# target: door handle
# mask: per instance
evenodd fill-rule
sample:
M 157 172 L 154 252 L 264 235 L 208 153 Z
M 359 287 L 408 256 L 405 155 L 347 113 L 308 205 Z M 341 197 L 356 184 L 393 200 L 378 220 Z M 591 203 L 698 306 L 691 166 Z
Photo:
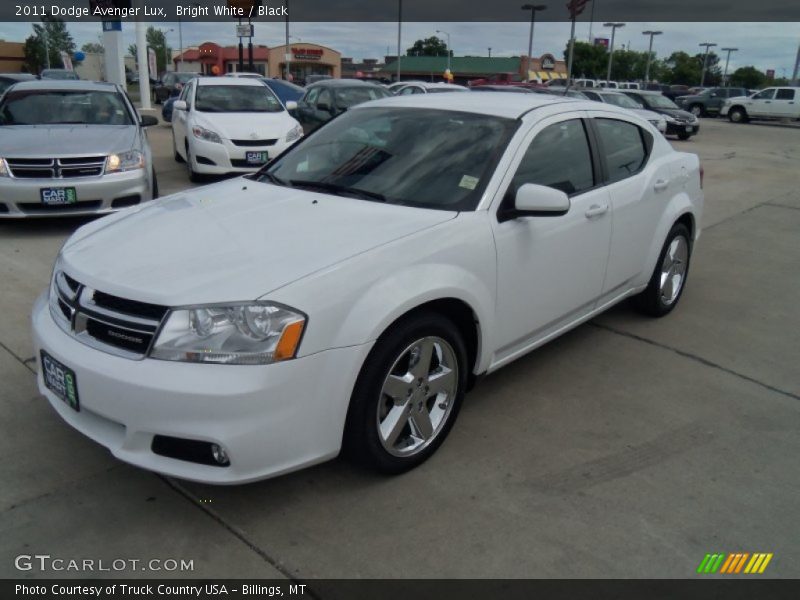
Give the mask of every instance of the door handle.
M 655 182 L 654 187 L 654 191 L 659 192 L 663 191 L 667 189 L 669 185 L 669 181 L 661 179 L 660 179 Z
M 599 205 L 595 204 L 590 206 L 585 213 L 585 218 L 592 219 L 598 217 L 604 214 L 608 211 L 608 205 Z

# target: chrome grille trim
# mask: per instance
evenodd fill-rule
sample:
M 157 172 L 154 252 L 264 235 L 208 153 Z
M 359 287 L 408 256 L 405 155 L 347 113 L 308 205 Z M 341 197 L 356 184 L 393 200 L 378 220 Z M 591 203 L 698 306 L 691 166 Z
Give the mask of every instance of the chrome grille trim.
M 164 307 L 164 316 L 160 319 L 134 315 L 127 312 L 119 312 L 99 305 L 94 299 L 95 290 L 69 277 L 62 271 L 57 271 L 54 276 L 50 294 L 57 297 L 50 299 L 50 311 L 54 320 L 61 329 L 79 341 L 98 350 L 128 359 L 140 360 L 147 356 L 156 338 L 163 319 L 167 316 L 168 310 Z M 96 334 L 99 327 L 105 339 L 101 339 L 92 333 L 93 328 Z M 114 344 L 108 340 L 116 340 Z
M 15 178 L 37 178 L 70 179 L 84 177 L 100 176 L 104 173 L 106 156 L 89 156 L 87 157 L 40 158 L 7 158 L 6 160 L 11 176 Z

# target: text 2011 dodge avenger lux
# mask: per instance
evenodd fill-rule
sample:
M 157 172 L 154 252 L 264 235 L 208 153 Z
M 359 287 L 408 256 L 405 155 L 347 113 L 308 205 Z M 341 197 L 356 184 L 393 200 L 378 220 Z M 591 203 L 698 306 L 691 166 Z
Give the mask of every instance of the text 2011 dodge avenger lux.
M 434 453 L 453 425 L 466 389 L 474 377 L 497 369 L 629 296 L 649 315 L 660 316 L 673 310 L 683 291 L 702 210 L 701 170 L 696 155 L 676 152 L 648 122 L 610 105 L 546 96 L 472 93 L 384 99 L 355 107 L 299 143 L 256 174 L 190 190 L 92 222 L 80 228 L 65 244 L 55 264 L 50 289 L 37 300 L 32 314 L 41 392 L 68 423 L 131 464 L 178 477 L 213 483 L 238 483 L 269 477 L 332 458 L 342 451 L 387 473 L 415 467 Z

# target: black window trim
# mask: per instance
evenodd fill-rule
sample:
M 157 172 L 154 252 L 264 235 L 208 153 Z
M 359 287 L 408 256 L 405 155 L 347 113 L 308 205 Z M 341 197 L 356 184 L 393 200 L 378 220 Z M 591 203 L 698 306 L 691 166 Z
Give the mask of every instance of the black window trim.
M 594 155 L 598 157 L 601 166 L 602 180 L 602 185 L 607 186 L 624 181 L 641 173 L 648 166 L 652 155 L 652 151 L 654 144 L 654 139 L 652 135 L 637 124 L 627 120 L 610 116 L 604 116 L 597 115 L 590 117 L 588 127 L 591 131 L 591 141 L 594 147 Z M 615 181 L 611 181 L 610 171 L 606 159 L 606 154 L 599 131 L 596 125 L 596 119 L 603 119 L 619 121 L 626 123 L 635 127 L 639 130 L 639 135 L 645 149 L 645 159 L 639 169 L 622 179 Z

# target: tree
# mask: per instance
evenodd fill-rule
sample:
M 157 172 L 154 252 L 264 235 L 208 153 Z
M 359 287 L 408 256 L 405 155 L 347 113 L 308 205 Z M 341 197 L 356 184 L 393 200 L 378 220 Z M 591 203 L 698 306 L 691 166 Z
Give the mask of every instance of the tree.
M 104 54 L 104 47 L 101 43 L 86 42 L 81 48 L 83 52 L 87 53 Z
M 68 31 L 63 20 L 51 17 L 42 17 L 42 24 L 33 24 L 33 34 L 26 39 L 24 47 L 25 65 L 30 73 L 39 73 L 42 69 L 47 67 L 47 58 L 45 54 L 45 45 L 48 47 L 50 68 L 63 68 L 60 52 L 65 52 L 71 56 L 75 51 L 76 47 L 71 35 Z
M 576 78 L 605 78 L 608 58 L 608 51 L 603 45 L 594 45 L 589 43 L 576 40 L 574 44 L 574 53 L 572 74 Z M 569 51 L 569 43 L 567 43 L 564 53 L 565 60 L 568 61 Z
M 148 47 L 153 49 L 156 55 L 157 69 L 158 73 L 150 73 L 151 78 L 157 78 L 158 74 L 166 70 L 167 61 L 171 59 L 172 49 L 166 45 L 166 37 L 163 31 L 152 26 L 149 26 L 146 32 L 146 39 Z M 128 47 L 128 53 L 138 62 L 137 45 L 131 43 Z
M 452 51 L 448 49 L 447 44 L 442 40 L 435 36 L 433 36 L 426 39 L 415 41 L 412 47 L 408 48 L 406 52 L 406 56 L 447 56 L 448 52 L 452 55 Z
M 734 73 L 730 75 L 730 85 L 744 87 L 748 89 L 756 89 L 765 85 L 767 80 L 766 74 L 762 72 L 753 66 L 746 66 L 737 69 Z

